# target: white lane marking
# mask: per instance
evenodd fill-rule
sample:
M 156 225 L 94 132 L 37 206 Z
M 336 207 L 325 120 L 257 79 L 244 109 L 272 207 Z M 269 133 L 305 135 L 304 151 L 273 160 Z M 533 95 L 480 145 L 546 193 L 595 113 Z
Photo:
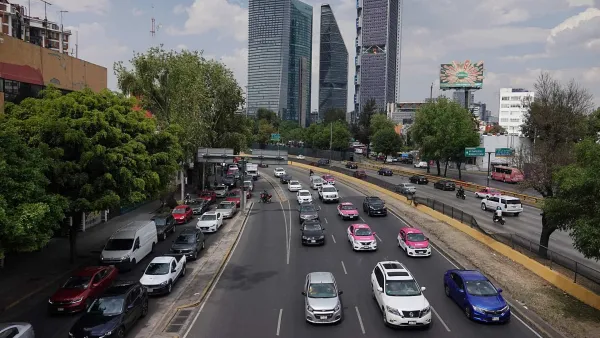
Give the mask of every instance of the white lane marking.
M 347 274 L 348 274 L 344 263 L 342 260 L 341 262 L 343 269 L 344 273 Z
M 383 240 L 376 234 L 375 233 L 376 238 L 381 242 L 383 242 Z
M 280 309 L 279 312 L 278 320 L 277 325 L 276 335 L 278 336 L 280 335 L 280 331 L 281 325 L 282 315 L 283 309 Z
M 331 236 L 334 243 L 337 243 L 333 234 Z
M 227 267 L 229 262 L 233 256 L 236 249 L 243 235 L 247 223 L 250 218 L 250 216 L 254 203 L 250 209 L 249 208 L 248 215 L 249 215 L 245 220 L 242 226 L 238 239 L 235 243 L 232 248 L 229 256 L 225 262 L 222 269 L 217 276 L 213 284 L 206 295 L 206 296 L 200 307 L 198 312 L 195 316 L 190 325 L 188 329 L 184 334 L 182 338 L 186 338 L 194 327 L 195 322 L 197 321 L 205 305 L 212 294 L 212 293 L 218 284 L 221 277 Z
M 285 239 L 286 243 L 286 263 L 288 266 L 290 262 L 291 250 L 291 208 L 290 199 L 285 196 L 278 196 L 280 206 L 283 214 L 286 237 Z M 290 220 L 289 225 L 286 217 L 285 210 L 283 203 L 285 203 L 281 201 L 281 197 L 286 198 L 289 207 L 288 209 L 290 213 Z M 281 194 L 285 194 L 284 190 L 278 182 L 274 181 L 275 185 L 281 190 Z M 272 186 L 273 184 L 273 180 L 267 179 Z
M 324 219 L 325 223 L 328 223 L 328 221 L 325 217 Z
M 362 221 L 365 222 L 366 222 L 363 218 L 359 216 Z
M 357 315 L 358 319 L 361 329 L 363 335 L 366 334 L 362 319 L 361 315 L 360 314 L 359 310 L 357 306 L 355 306 L 355 308 Z
M 434 308 L 435 307 L 431 307 L 431 309 L 438 319 L 443 325 L 448 332 L 451 332 L 450 328 L 448 327 L 441 317 Z

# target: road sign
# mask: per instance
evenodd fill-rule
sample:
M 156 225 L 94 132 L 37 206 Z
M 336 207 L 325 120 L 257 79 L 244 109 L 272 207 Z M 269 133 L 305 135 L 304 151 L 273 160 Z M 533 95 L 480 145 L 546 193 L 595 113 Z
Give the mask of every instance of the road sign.
M 514 150 L 510 148 L 496 148 L 495 151 L 495 157 L 508 157 L 513 156 L 514 152 Z
M 280 138 L 280 134 L 276 133 L 272 133 L 271 136 L 271 141 L 280 141 L 281 137 Z
M 235 157 L 233 149 L 225 148 L 198 148 L 198 162 L 215 163 L 232 163 Z
M 465 148 L 465 157 L 478 157 L 485 156 L 485 148 L 481 148 L 483 147 L 479 148 Z
M 288 150 L 272 150 L 256 149 L 252 149 L 252 155 L 246 157 L 249 163 L 258 163 L 278 165 L 287 165 L 288 161 Z

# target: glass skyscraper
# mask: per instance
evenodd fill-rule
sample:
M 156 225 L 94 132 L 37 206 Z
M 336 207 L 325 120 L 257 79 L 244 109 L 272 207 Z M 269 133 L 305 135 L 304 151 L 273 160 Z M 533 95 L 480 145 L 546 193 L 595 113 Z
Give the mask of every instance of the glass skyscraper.
M 356 51 L 354 85 L 355 85 L 354 108 L 360 114 L 365 103 L 370 99 L 374 99 L 379 110 L 385 110 L 386 104 L 396 102 L 397 80 L 399 70 L 397 61 L 399 42 L 401 38 L 401 31 L 399 23 L 402 0 L 357 0 L 356 36 L 355 45 Z
M 320 42 L 319 75 L 319 111 L 321 115 L 331 109 L 342 109 L 345 113 L 347 110 L 348 84 L 348 52 L 333 12 L 329 5 L 321 5 Z
M 285 116 L 288 104 L 288 75 L 290 43 L 290 0 L 249 0 L 248 6 L 249 14 L 248 57 L 247 115 L 255 115 L 258 108 L 264 108 L 275 111 L 281 116 Z
M 311 94 L 312 42 L 313 7 L 297 0 L 291 0 L 291 21 L 290 26 L 289 49 L 288 83 L 287 92 L 287 111 L 281 116 L 283 120 L 296 121 L 302 126 L 306 126 L 309 122 Z

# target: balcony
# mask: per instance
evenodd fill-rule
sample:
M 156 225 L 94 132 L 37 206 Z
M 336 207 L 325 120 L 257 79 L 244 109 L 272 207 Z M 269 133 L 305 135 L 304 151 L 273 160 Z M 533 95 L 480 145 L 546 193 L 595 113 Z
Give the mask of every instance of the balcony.
M 358 17 L 357 19 L 356 17 L 356 26 L 357 30 L 362 28 L 362 17 Z
M 355 75 L 354 78 L 354 82 L 355 86 L 358 85 L 360 85 L 360 77 L 359 75 Z
M 363 0 L 357 0 L 356 3 L 357 9 L 359 9 L 363 7 Z
M 355 56 L 355 66 L 360 67 L 361 63 L 361 61 L 360 56 L 356 55 L 358 56 Z

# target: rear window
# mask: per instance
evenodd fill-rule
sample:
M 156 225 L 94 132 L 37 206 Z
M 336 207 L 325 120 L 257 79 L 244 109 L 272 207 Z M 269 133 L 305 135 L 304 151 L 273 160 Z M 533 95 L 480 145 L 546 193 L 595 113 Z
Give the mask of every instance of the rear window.
M 518 199 L 514 200 L 505 200 L 505 203 L 508 204 L 513 204 L 513 205 L 517 204 L 521 204 L 521 201 Z

